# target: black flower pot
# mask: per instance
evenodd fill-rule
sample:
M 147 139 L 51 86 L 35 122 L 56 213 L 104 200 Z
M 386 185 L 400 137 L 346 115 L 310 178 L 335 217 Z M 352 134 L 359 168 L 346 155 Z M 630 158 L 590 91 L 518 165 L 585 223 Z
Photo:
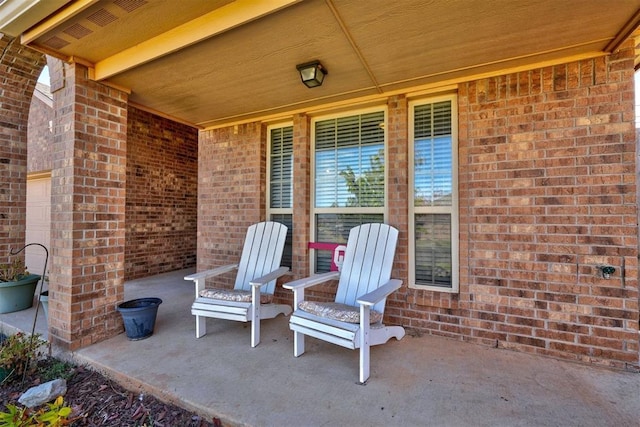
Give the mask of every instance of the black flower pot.
M 153 334 L 158 307 L 163 301 L 159 298 L 141 298 L 124 302 L 118 305 L 117 309 L 121 313 L 123 320 L 126 334 L 128 339 L 133 340 L 139 340 L 147 338 Z

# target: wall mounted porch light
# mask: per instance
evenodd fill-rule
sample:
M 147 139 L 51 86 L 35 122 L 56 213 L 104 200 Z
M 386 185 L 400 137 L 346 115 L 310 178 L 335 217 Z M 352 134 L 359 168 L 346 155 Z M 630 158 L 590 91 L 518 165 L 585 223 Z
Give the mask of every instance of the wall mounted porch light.
M 300 74 L 302 82 L 308 87 L 311 88 L 316 87 L 322 85 L 324 78 L 328 73 L 326 69 L 322 65 L 318 60 L 306 63 L 297 65 L 296 67 Z

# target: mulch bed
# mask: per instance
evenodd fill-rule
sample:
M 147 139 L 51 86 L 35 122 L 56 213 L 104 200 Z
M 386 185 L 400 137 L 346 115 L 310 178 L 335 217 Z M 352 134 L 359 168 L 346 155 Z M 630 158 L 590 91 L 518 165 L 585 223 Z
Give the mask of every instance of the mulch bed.
M 48 381 L 52 371 L 60 371 L 60 367 L 64 365 L 63 376 L 67 376 L 67 392 L 64 397 L 65 405 L 73 408 L 73 417 L 77 418 L 72 426 L 108 426 L 121 427 L 125 426 L 168 427 L 222 427 L 219 419 L 206 420 L 180 407 L 164 403 L 152 396 L 139 394 L 128 391 L 103 375 L 86 367 L 63 363 L 57 359 L 49 358 L 39 362 L 37 372 L 27 376 L 23 385 L 20 377 L 0 387 L 0 411 L 6 411 L 6 405 L 10 403 L 21 406 L 17 401 L 24 391 L 33 386 Z

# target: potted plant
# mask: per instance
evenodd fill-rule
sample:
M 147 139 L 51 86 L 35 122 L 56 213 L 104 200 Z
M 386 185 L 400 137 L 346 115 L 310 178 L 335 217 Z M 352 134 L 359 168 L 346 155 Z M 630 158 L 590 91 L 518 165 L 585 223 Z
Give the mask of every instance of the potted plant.
M 32 336 L 19 332 L 7 337 L 1 334 L 0 339 L 0 384 L 9 381 L 13 378 L 17 378 L 26 372 L 28 373 L 37 366 L 37 362 L 41 349 L 46 342 L 41 340 L 39 333 Z
M 32 306 L 37 283 L 41 277 L 40 275 L 32 274 L 28 272 L 24 263 L 21 259 L 16 258 L 13 262 L 0 264 L 0 314 L 23 310 Z

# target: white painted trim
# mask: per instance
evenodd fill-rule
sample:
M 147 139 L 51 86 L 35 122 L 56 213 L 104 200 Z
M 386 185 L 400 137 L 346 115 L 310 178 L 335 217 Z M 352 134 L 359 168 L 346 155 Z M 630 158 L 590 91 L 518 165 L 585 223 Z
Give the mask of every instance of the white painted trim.
M 459 293 L 459 227 L 458 160 L 458 102 L 456 93 L 426 98 L 409 101 L 408 122 L 409 153 L 408 190 L 409 219 L 408 217 L 409 233 L 408 241 L 409 245 L 409 288 L 449 293 Z M 414 108 L 419 105 L 429 104 L 451 100 L 452 130 L 452 207 L 414 207 L 414 186 L 415 172 L 413 164 L 415 154 L 414 141 Z M 433 286 L 420 285 L 416 284 L 415 271 L 415 213 L 450 213 L 452 221 L 451 228 L 452 274 L 452 288 Z

